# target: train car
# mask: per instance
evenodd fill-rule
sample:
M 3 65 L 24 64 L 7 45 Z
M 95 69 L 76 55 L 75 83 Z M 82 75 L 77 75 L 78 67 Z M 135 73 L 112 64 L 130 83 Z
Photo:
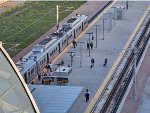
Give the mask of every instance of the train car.
M 51 61 L 62 51 L 68 46 L 68 44 L 72 42 L 88 25 L 88 24 L 87 20 L 89 18 L 85 15 L 75 15 L 77 16 L 73 17 L 67 21 L 67 22 L 63 24 L 62 28 L 61 28 L 46 38 L 41 42 L 34 47 L 31 52 L 30 52 L 17 62 L 16 65 L 18 68 L 20 72 L 25 80 L 26 83 L 30 83 L 39 73 L 40 75 L 41 70 Z M 53 37 L 50 37 L 51 36 Z

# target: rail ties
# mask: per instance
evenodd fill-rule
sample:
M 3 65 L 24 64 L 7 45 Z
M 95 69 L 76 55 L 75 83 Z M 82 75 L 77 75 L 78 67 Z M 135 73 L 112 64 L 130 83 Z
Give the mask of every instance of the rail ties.
M 112 76 L 105 87 L 96 103 L 91 112 L 92 113 L 96 112 L 103 113 L 107 112 L 108 113 L 116 113 L 119 106 L 125 93 L 132 78 L 134 73 L 134 47 L 138 48 L 139 50 L 138 54 L 137 55 L 136 66 L 137 66 L 140 60 L 148 42 L 150 37 L 150 14 L 146 14 L 148 15 L 145 18 L 143 23 L 140 27 L 130 44 L 128 48 L 132 50 L 128 51 L 127 50 L 124 54 L 117 67 L 114 71 Z M 101 106 L 100 102 L 104 97 L 104 96 L 108 89 L 109 85 L 113 80 L 117 75 L 117 79 L 107 98 L 104 103 L 102 108 L 98 110 L 96 110 L 96 109 L 99 103 Z

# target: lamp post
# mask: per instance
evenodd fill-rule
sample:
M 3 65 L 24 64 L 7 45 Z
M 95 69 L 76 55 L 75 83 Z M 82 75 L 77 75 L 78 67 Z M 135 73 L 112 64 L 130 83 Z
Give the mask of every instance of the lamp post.
M 80 67 L 82 67 L 82 44 L 86 42 L 78 42 L 76 43 L 80 43 Z
M 88 33 L 85 34 L 89 34 L 89 45 L 90 43 L 90 35 L 94 33 L 92 32 Z M 90 45 L 89 47 L 89 58 L 90 56 Z
M 56 8 L 57 12 L 56 11 L 57 19 L 57 31 L 59 27 L 59 6 L 57 4 Z
M 114 8 L 114 24 L 115 26 L 115 21 L 116 15 L 115 17 L 116 13 L 115 14 L 116 10 L 116 7 L 112 7 L 110 8 Z
M 97 47 L 97 27 L 101 25 L 94 25 L 96 28 L 96 49 Z
M 104 40 L 104 28 L 105 30 L 104 23 L 105 19 L 103 17 L 103 38 L 100 40 Z
M 71 61 L 71 66 L 72 68 L 73 57 L 75 52 L 68 52 L 66 53 L 70 53 Z
M 126 2 L 126 11 L 128 8 L 128 0 Z

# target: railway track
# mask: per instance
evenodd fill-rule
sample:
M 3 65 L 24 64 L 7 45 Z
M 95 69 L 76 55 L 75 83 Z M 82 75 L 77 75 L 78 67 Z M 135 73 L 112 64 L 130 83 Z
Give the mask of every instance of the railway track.
M 147 14 L 142 24 L 138 30 L 136 34 L 125 52 L 119 63 L 117 67 L 114 71 L 110 79 L 107 83 L 101 94 L 99 97 L 90 113 L 116 113 L 121 102 L 127 89 L 130 82 L 133 77 L 134 73 L 134 67 L 135 61 L 134 57 L 137 56 L 136 59 L 136 66 L 138 65 L 144 51 L 146 47 L 150 37 L 150 14 Z M 136 55 L 134 55 L 135 53 L 135 49 L 136 47 L 138 51 Z M 107 98 L 105 100 L 105 102 L 103 98 Z

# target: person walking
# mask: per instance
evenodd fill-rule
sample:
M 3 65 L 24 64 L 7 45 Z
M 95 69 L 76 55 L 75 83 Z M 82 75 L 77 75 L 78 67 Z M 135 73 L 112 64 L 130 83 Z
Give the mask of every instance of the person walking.
M 87 49 L 89 49 L 89 43 L 87 41 Z
M 95 67 L 94 66 L 95 61 L 93 57 L 91 60 L 91 68 Z
M 86 100 L 87 103 L 89 100 L 90 94 L 87 88 L 86 91 L 84 95 Z
M 93 44 L 92 40 L 90 44 L 91 48 L 92 50 L 93 48 Z
M 72 42 L 75 49 L 75 46 L 77 46 L 77 43 L 74 39 L 73 42 Z
M 53 65 L 51 61 L 50 62 L 47 67 L 49 71 L 53 71 L 52 70 Z
M 41 75 L 39 73 L 38 75 L 38 79 L 40 82 L 41 78 Z
M 104 66 L 106 66 L 108 61 L 108 59 L 106 57 L 103 65 Z

